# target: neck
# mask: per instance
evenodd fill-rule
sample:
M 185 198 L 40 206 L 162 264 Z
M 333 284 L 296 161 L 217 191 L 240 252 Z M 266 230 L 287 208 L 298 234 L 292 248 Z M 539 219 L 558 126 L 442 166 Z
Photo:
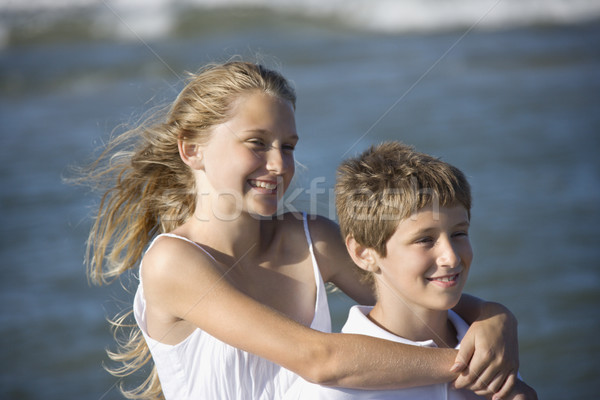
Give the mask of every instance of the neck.
M 429 310 L 413 304 L 397 297 L 392 298 L 379 298 L 375 306 L 369 315 L 371 320 L 384 329 L 400 337 L 413 341 L 423 341 L 432 340 L 440 347 L 447 347 L 454 348 L 457 344 L 456 332 L 449 320 L 447 310 Z
M 200 212 L 198 207 L 193 216 L 177 230 L 183 235 L 221 253 L 238 259 L 242 257 L 247 258 L 259 254 L 272 235 L 272 226 L 269 222 L 270 218 L 261 218 L 244 212 L 229 217 L 211 212 Z

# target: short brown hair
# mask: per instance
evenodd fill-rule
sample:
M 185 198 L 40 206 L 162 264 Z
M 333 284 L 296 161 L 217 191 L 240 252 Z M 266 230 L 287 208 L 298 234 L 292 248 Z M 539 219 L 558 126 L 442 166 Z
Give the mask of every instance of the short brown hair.
M 397 142 L 385 142 L 370 148 L 357 157 L 348 159 L 339 166 L 335 185 L 336 205 L 341 231 L 344 238 L 353 237 L 360 245 L 375 249 L 383 258 L 387 255 L 386 244 L 395 231 L 400 221 L 409 217 L 414 213 L 429 205 L 439 206 L 464 205 L 470 219 L 471 199 L 470 186 L 464 174 L 457 168 L 437 158 L 415 151 L 413 147 Z

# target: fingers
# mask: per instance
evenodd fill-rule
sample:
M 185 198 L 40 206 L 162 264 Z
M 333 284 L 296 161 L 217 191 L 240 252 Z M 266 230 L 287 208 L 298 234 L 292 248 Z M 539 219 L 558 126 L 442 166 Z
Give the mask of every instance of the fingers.
M 496 365 L 497 361 L 479 363 L 473 359 L 470 365 L 465 368 L 453 383 L 453 387 L 460 389 L 467 389 L 472 391 L 481 396 L 487 396 L 495 394 L 500 398 L 505 397 L 513 388 L 516 380 L 516 376 L 514 372 L 508 371 L 504 372 Z
M 534 389 L 519 379 L 515 374 L 511 374 L 510 379 L 514 379 L 514 386 L 510 389 L 508 393 L 504 394 L 504 387 L 502 392 L 499 392 L 490 398 L 493 400 L 538 400 L 537 394 Z
M 506 372 L 499 371 L 498 368 L 493 368 L 493 365 L 492 365 L 480 372 L 474 372 L 472 379 L 474 379 L 473 389 L 483 391 L 489 393 L 495 393 L 502 388 L 508 376 L 508 371 Z
M 471 335 L 466 335 L 461 342 L 461 344 L 453 366 L 451 367 L 450 371 L 456 373 L 464 370 L 469 364 L 472 358 L 475 351 L 474 343 Z
M 491 379 L 488 379 L 482 376 L 475 383 L 468 388 L 478 395 L 490 397 L 490 396 L 494 395 L 493 400 L 498 400 L 496 397 L 499 390 L 505 385 L 508 376 L 500 374 Z
M 497 393 L 500 391 L 510 375 L 498 374 L 488 383 L 487 388 L 491 393 Z
M 491 349 L 485 352 L 480 351 L 475 354 L 471 353 L 471 357 L 467 368 L 463 369 L 461 375 L 455 380 L 455 388 L 466 388 L 470 390 L 486 390 L 488 382 L 492 382 L 498 373 L 497 362 L 495 354 Z M 458 356 L 460 356 L 460 351 Z
M 478 375 L 474 374 L 466 368 L 453 383 L 453 387 L 457 389 L 467 389 L 472 391 L 481 396 L 484 396 L 493 394 L 502 387 L 506 380 L 506 376 L 500 374 L 490 377 L 487 375 Z
M 517 378 L 515 373 L 514 372 L 510 374 L 509 375 L 500 390 L 499 390 L 494 394 L 493 399 L 494 400 L 500 400 L 506 398 L 509 394 L 513 388 L 516 382 Z

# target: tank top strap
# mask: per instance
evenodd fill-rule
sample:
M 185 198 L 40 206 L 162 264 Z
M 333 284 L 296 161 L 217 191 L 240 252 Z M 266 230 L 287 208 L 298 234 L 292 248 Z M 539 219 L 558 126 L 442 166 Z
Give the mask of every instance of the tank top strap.
M 185 237 L 181 236 L 171 233 L 161 233 L 154 238 L 146 250 L 147 253 L 159 238 L 164 236 L 169 237 L 176 238 L 187 242 L 193 245 L 202 251 L 213 260 L 216 261 L 216 259 L 205 249 L 197 243 Z M 140 283 L 142 282 L 142 273 L 141 273 L 143 262 L 141 262 L 139 268 L 138 274 L 138 278 Z
M 150 249 L 157 239 L 164 236 L 169 237 L 176 238 L 187 242 L 193 245 L 202 251 L 207 255 L 213 260 L 216 261 L 216 259 L 205 249 L 202 246 L 195 242 L 185 237 L 171 233 L 163 233 L 158 235 L 157 235 L 149 246 L 147 251 Z
M 318 288 L 319 284 L 319 280 L 322 279 L 320 273 L 315 255 L 311 237 L 309 230 L 307 213 L 302 211 L 303 218 L 303 222 L 304 230 L 310 253 L 313 267 L 313 271 L 315 276 L 315 281 Z
M 201 246 L 197 243 L 183 236 L 180 236 L 173 233 L 162 233 L 156 237 L 152 243 L 157 239 L 162 236 L 165 236 L 183 240 L 184 241 L 194 245 L 195 246 L 199 249 L 203 251 L 206 255 L 213 259 L 213 261 L 217 261 L 205 248 Z
M 315 256 L 313 244 L 309 230 L 308 223 L 308 218 L 306 212 L 303 212 L 303 222 L 305 234 L 312 262 L 314 275 L 316 286 L 315 312 L 313 320 L 310 327 L 324 332 L 331 332 L 331 321 L 325 285 Z

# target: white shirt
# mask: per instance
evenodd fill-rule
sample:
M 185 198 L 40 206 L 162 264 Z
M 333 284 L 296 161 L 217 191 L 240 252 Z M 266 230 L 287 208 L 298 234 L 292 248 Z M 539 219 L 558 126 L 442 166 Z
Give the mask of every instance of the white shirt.
M 303 379 L 299 379 L 284 396 L 284 400 L 347 400 L 366 399 L 427 400 L 460 400 L 483 399 L 467 390 L 457 390 L 451 389 L 448 383 L 423 386 L 405 389 L 387 390 L 363 390 L 327 387 L 309 383 Z M 426 347 L 437 347 L 433 340 L 416 342 L 395 335 L 374 324 L 367 316 L 373 307 L 367 306 L 353 306 L 350 310 L 347 321 L 342 329 L 342 333 L 359 334 L 380 338 L 411 345 Z M 460 343 L 468 328 L 467 323 L 450 309 L 447 316 L 457 331 L 457 338 Z

